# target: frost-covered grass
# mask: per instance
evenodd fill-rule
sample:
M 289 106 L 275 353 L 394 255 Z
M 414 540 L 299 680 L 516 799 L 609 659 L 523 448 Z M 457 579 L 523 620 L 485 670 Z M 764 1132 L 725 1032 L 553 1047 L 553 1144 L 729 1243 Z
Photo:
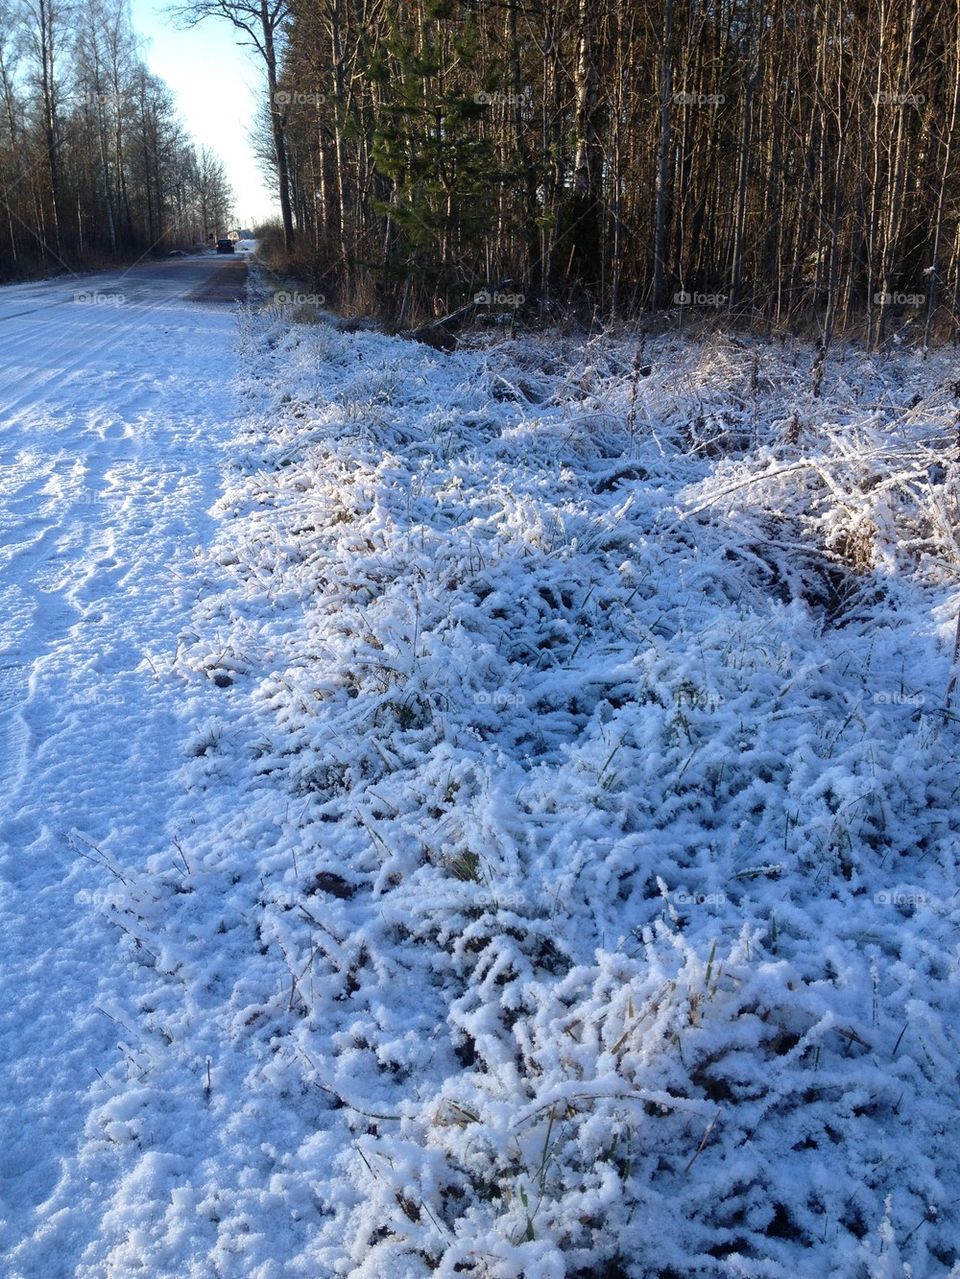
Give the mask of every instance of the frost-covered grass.
M 464 1275 L 494 1279 L 960 1275 L 960 1150 L 956 1138 L 959 1005 L 957 716 L 946 705 L 958 601 L 958 390 L 950 358 L 847 353 L 829 369 L 822 398 L 811 398 L 811 351 L 792 346 L 661 339 L 528 337 L 442 355 L 396 339 L 250 314 L 242 325 L 251 424 L 219 511 L 222 532 L 174 664 L 189 726 L 175 844 L 128 893 L 123 917 L 132 955 L 144 963 L 143 1033 L 152 1044 L 148 1074 L 105 1087 L 99 1119 L 116 1140 L 151 1144 L 135 1115 L 160 1112 L 181 1135 L 161 1167 L 145 1153 L 113 1223 L 115 1273 L 375 1279 Z M 221 713 L 208 714 L 210 680 L 220 687 Z

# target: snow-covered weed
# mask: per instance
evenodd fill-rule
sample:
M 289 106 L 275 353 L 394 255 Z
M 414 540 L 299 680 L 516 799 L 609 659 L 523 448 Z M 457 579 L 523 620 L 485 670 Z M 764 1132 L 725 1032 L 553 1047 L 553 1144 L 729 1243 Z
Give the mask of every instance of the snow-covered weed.
M 151 1007 L 177 1027 L 150 1084 L 172 1101 L 215 1060 L 207 1106 L 223 1133 L 234 1201 L 203 1231 L 219 1274 L 506 1277 L 880 1275 L 943 1275 L 958 1264 L 958 1156 L 953 1137 L 958 1015 L 956 722 L 943 714 L 957 601 L 957 407 L 947 359 L 841 357 L 812 398 L 809 351 L 756 344 L 648 338 L 639 360 L 636 336 L 507 340 L 446 356 L 390 338 L 320 325 L 286 330 L 268 316 L 244 321 L 252 422 L 219 509 L 223 535 L 176 668 L 186 691 L 222 674 L 223 714 L 189 721 L 177 852 L 155 864 L 137 907 L 137 936 L 158 956 Z M 231 1261 L 241 1220 L 250 1233 L 241 1262 Z

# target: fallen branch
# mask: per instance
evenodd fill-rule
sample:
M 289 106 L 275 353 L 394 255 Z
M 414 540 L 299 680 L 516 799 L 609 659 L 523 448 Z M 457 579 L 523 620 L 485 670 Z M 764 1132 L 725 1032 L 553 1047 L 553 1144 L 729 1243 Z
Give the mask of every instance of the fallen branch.
M 453 349 L 457 342 L 456 334 L 468 323 L 472 321 L 480 307 L 489 304 L 476 299 L 479 293 L 469 302 L 448 315 L 426 323 L 414 329 L 403 331 L 399 336 L 415 340 L 440 349 Z M 483 290 L 489 295 L 494 295 L 508 288 L 512 283 L 512 279 L 504 279 L 491 290 Z

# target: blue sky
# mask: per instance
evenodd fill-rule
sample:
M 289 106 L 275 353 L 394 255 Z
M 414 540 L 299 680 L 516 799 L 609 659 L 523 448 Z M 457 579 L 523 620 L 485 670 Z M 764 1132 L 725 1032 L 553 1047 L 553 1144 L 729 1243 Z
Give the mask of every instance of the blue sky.
M 237 46 L 232 29 L 225 22 L 209 19 L 190 31 L 177 31 L 162 0 L 130 0 L 134 26 L 143 43 L 143 54 L 151 70 L 166 81 L 177 97 L 180 114 L 196 143 L 209 145 L 223 160 L 236 195 L 236 220 L 246 225 L 277 213 L 272 196 L 266 188 L 248 139 L 261 91 L 261 71 L 255 56 Z

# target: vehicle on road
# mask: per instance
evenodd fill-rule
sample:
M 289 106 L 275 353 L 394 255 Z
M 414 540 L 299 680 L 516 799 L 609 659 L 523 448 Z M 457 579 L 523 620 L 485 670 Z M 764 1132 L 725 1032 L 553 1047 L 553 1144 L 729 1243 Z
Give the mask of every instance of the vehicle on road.
M 235 253 L 235 245 L 234 241 L 228 238 L 217 239 L 216 250 L 218 254 Z

